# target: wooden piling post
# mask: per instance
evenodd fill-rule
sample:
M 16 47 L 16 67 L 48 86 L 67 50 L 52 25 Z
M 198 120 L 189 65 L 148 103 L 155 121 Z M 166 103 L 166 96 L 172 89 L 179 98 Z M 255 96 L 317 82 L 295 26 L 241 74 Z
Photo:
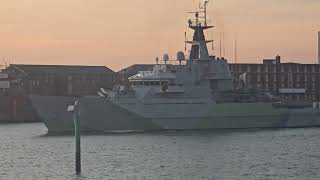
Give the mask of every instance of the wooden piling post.
M 78 100 L 76 100 L 74 108 L 74 126 L 75 132 L 76 148 L 75 157 L 76 159 L 75 163 L 76 167 L 76 173 L 79 174 L 81 173 L 81 148 L 80 131 L 80 109 L 79 107 Z

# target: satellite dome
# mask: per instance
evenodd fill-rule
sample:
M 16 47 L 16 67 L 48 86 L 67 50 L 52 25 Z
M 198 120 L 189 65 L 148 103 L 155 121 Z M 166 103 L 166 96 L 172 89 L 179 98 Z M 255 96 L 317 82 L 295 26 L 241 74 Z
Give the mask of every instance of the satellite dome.
M 166 62 L 167 61 L 169 61 L 169 55 L 168 54 L 164 54 L 163 56 L 163 60 Z
M 178 51 L 180 52 L 177 52 L 177 59 L 178 61 L 182 61 L 185 60 L 185 55 L 182 51 Z

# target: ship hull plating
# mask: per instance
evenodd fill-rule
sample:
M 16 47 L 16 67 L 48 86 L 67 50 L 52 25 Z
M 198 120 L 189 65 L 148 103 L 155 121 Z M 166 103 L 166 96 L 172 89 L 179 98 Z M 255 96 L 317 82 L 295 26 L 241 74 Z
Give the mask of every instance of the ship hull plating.
M 104 98 L 96 97 L 79 98 L 80 108 L 80 117 L 81 131 L 86 132 L 130 131 L 148 131 L 171 130 L 218 129 L 257 128 L 283 128 L 320 126 L 320 110 L 311 108 L 296 109 L 278 108 L 273 107 L 271 103 L 228 103 L 216 104 L 209 101 L 175 100 L 158 102 L 157 100 L 152 102 L 148 101 L 141 102 L 134 100 L 112 101 Z M 39 115 L 48 129 L 48 133 L 62 133 L 73 132 L 73 117 L 72 113 L 66 111 L 68 105 L 72 104 L 75 98 L 65 97 L 35 96 L 31 96 L 32 103 L 37 110 Z

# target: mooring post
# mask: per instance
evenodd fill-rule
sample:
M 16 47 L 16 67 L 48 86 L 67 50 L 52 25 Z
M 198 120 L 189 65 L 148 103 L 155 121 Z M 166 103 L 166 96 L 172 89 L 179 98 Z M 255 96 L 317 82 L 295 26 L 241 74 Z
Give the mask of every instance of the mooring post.
M 81 173 L 81 152 L 80 129 L 80 109 L 79 105 L 78 100 L 75 101 L 74 110 L 74 127 L 75 131 L 76 149 L 76 157 L 75 155 L 76 161 L 75 163 L 76 167 L 76 173 L 79 174 Z

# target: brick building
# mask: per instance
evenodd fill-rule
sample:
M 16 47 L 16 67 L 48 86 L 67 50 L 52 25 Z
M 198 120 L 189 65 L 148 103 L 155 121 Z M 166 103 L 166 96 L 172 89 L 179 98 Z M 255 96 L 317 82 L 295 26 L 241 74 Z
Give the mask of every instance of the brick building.
M 107 88 L 107 89 L 112 87 L 115 81 L 115 76 L 114 72 L 110 69 L 104 66 L 76 66 L 54 65 L 33 65 L 15 64 L 11 64 L 8 68 L 3 71 L 10 75 L 11 80 L 12 79 L 16 82 L 15 87 L 19 86 L 20 90 L 24 91 L 27 94 L 49 95 L 62 96 L 75 96 L 96 95 L 97 91 L 102 87 Z
M 319 90 L 320 70 L 320 64 L 310 64 L 288 63 L 281 63 L 281 59 L 279 55 L 274 59 L 264 59 L 262 64 L 229 64 L 230 70 L 233 76 L 234 82 L 234 87 L 238 88 L 242 86 L 243 82 L 240 77 L 241 75 L 245 75 L 246 79 L 245 80 L 246 88 L 261 91 L 270 92 L 279 96 L 284 100 L 301 101 L 319 101 Z
M 108 89 L 112 88 L 115 82 L 115 73 L 107 67 L 101 66 L 76 66 L 54 65 L 36 65 L 12 64 L 2 71 L 2 73 L 6 74 L 7 79 L 10 83 L 10 88 L 5 90 L 1 95 L 0 110 L 0 122 L 30 122 L 39 121 L 39 119 L 29 100 L 28 95 L 33 94 L 39 95 L 62 96 L 78 96 L 97 95 L 97 91 L 102 87 Z M 1 113 L 3 118 L 1 120 Z
M 2 73 L 0 69 L 0 122 L 4 122 L 3 121 L 8 119 L 8 114 L 10 107 L 9 108 L 7 101 L 8 103 L 8 98 L 7 93 L 8 95 L 8 89 L 10 88 L 10 84 L 8 78 L 8 74 Z

